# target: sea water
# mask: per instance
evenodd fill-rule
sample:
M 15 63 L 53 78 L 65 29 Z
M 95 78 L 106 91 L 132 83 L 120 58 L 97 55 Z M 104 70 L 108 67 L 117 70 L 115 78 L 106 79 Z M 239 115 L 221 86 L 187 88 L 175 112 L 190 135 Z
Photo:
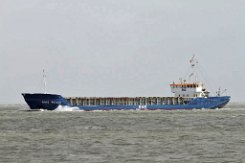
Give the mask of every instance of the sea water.
M 241 103 L 233 103 L 222 109 L 208 110 L 184 110 L 162 111 L 107 111 L 93 112 L 79 111 L 65 108 L 63 111 L 61 107 L 55 111 L 28 111 L 27 105 L 0 105 L 0 162 L 44 162 L 48 163 L 55 162 L 110 162 L 115 163 L 120 162 L 139 163 L 162 162 L 181 162 L 185 163 L 198 162 L 206 162 L 210 163 L 225 162 L 245 162 L 245 105 Z

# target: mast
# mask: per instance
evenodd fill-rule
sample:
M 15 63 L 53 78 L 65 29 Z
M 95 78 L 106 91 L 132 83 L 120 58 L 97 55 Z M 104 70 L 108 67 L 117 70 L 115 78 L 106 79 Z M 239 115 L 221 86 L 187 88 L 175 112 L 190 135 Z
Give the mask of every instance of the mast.
M 198 61 L 195 57 L 195 53 L 192 58 L 191 58 L 189 62 L 190 62 L 191 68 L 191 72 L 189 76 L 188 75 L 189 79 L 189 83 L 193 77 L 193 82 L 197 83 L 198 81 L 198 74 L 196 69 L 197 63 L 198 65 Z
M 43 78 L 44 90 L 44 94 L 47 94 L 47 87 L 46 76 L 44 68 L 43 70 Z

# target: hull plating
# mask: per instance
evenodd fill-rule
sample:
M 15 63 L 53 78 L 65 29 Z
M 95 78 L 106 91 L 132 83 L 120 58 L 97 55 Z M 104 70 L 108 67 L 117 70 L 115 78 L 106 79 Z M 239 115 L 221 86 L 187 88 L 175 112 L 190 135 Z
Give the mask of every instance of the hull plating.
M 81 110 L 89 111 L 98 110 L 167 110 L 186 109 L 184 110 L 193 109 L 210 109 L 221 108 L 225 106 L 230 100 L 230 96 L 209 97 L 205 98 L 195 98 L 188 101 L 187 103 L 179 105 L 147 105 L 99 105 L 87 106 L 71 105 L 66 99 L 59 95 L 51 94 L 22 94 L 26 102 L 32 110 L 33 109 L 41 109 L 54 110 L 60 106 L 76 107 L 80 109 Z

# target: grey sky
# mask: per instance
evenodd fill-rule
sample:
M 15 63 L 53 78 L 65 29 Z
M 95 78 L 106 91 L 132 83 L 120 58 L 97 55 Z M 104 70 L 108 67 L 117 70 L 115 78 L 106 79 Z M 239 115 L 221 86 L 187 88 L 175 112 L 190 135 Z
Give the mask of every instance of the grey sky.
M 132 0 L 7 0 L 0 0 L 0 86 L 1 94 L 0 103 L 23 103 L 24 101 L 21 96 L 21 92 L 43 92 L 42 75 L 42 69 L 45 68 L 47 72 L 48 92 L 60 94 L 67 96 L 171 96 L 169 84 L 185 75 L 188 68 L 188 62 L 193 53 L 197 54 L 200 64 L 201 70 L 208 88 L 214 93 L 220 86 L 228 89 L 228 94 L 232 96 L 232 101 L 244 101 L 245 67 L 245 0 L 239 0 Z

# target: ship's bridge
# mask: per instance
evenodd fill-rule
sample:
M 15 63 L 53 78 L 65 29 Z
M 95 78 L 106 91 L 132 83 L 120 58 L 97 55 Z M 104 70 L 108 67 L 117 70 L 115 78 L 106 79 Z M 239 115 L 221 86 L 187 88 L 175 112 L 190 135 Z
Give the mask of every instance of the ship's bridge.
M 190 98 L 203 97 L 208 97 L 210 92 L 205 89 L 203 83 L 199 82 L 200 83 L 183 83 L 177 84 L 173 82 L 174 83 L 170 84 L 172 94 L 173 92 L 176 98 L 177 97 Z

